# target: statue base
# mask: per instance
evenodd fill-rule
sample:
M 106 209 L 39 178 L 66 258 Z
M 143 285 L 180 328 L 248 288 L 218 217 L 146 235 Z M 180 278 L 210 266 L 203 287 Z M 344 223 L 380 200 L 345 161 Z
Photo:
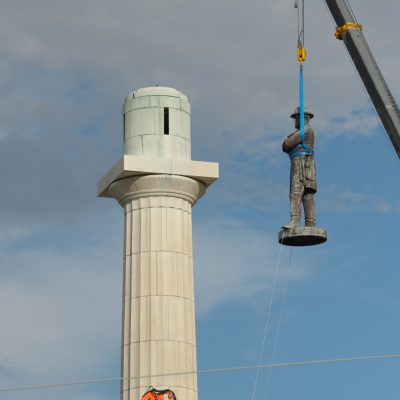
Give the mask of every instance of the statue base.
M 315 227 L 306 227 L 301 226 L 293 228 L 280 230 L 278 238 L 279 242 L 283 245 L 290 246 L 308 246 L 321 244 L 327 241 L 327 231 L 323 229 Z

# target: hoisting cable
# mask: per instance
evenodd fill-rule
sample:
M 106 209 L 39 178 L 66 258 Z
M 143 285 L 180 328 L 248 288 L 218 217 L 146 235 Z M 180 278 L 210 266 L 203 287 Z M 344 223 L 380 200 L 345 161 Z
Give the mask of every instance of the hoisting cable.
M 289 156 L 291 159 L 297 156 L 313 155 L 313 152 L 310 146 L 305 143 L 305 127 L 304 114 L 305 110 L 304 103 L 304 87 L 303 68 L 303 64 L 306 60 L 305 39 L 305 23 L 304 0 L 296 0 L 295 6 L 298 10 L 298 26 L 297 49 L 297 57 L 300 65 L 299 68 L 299 101 L 300 105 L 299 109 L 300 119 L 300 133 L 301 143 L 289 152 Z
M 271 364 L 274 364 L 276 355 L 279 338 L 286 302 L 287 292 L 288 286 L 288 282 L 291 269 L 293 252 L 293 247 L 291 247 L 289 260 L 289 264 L 287 268 L 286 273 L 284 287 L 283 298 L 281 304 L 280 313 L 273 348 L 273 351 L 271 359 Z M 264 394 L 264 400 L 266 400 L 271 382 L 272 368 L 269 368 L 268 371 L 266 387 Z
M 299 84 L 300 106 L 300 129 L 301 141 L 304 145 L 304 138 L 305 134 L 304 129 L 304 91 L 303 68 L 303 64 L 306 60 L 305 39 L 305 29 L 304 24 L 305 20 L 304 5 L 304 0 L 299 0 L 298 15 L 298 33 L 297 48 L 298 60 L 300 64 L 300 77 Z
M 307 56 L 305 48 L 305 28 L 304 24 L 305 18 L 304 4 L 304 0 L 298 0 L 295 4 L 295 8 L 299 9 L 298 10 L 298 26 L 297 47 L 297 51 L 298 61 L 301 63 L 305 61 L 306 61 L 306 56 Z
M 252 395 L 251 400 L 254 400 L 255 396 L 256 389 L 258 381 L 260 369 L 262 364 L 262 360 L 264 352 L 265 344 L 268 332 L 271 314 L 274 298 L 277 279 L 280 266 L 281 255 L 282 251 L 282 242 L 279 247 L 278 257 L 277 262 L 275 269 L 274 277 L 272 287 L 268 308 L 266 320 L 263 337 L 259 356 L 258 363 L 259 367 L 256 371 L 255 382 L 254 380 Z
M 300 64 L 300 71 L 299 88 L 300 108 L 300 132 L 302 145 L 304 145 L 305 134 L 304 119 L 304 85 L 303 70 L 303 66 L 304 65 Z
M 313 155 L 313 151 L 310 146 L 305 143 L 305 127 L 304 114 L 305 110 L 304 101 L 304 89 L 303 66 L 303 62 L 306 61 L 306 55 L 304 35 L 305 29 L 305 25 L 304 0 L 296 0 L 295 6 L 298 10 L 298 26 L 297 49 L 297 56 L 299 63 L 299 101 L 300 105 L 299 109 L 300 119 L 300 133 L 301 143 L 289 152 L 289 156 L 291 159 L 297 156 Z

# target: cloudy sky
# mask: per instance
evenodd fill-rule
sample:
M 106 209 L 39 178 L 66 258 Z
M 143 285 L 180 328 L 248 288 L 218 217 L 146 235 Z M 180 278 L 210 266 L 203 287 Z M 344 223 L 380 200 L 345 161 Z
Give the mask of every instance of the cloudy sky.
M 0 15 L 0 388 L 119 376 L 122 263 L 122 210 L 114 200 L 96 198 L 96 182 L 121 155 L 121 109 L 124 96 L 135 89 L 156 84 L 174 87 L 188 95 L 192 106 L 192 159 L 219 162 L 221 177 L 194 209 L 194 248 L 196 283 L 198 357 L 200 369 L 257 364 L 279 250 L 276 238 L 280 225 L 288 221 L 288 159 L 280 150 L 281 139 L 294 129 L 289 116 L 297 104 L 298 68 L 295 55 L 297 19 L 292 0 L 113 0 L 1 0 Z M 306 46 L 309 56 L 305 66 L 306 104 L 314 113 L 319 191 L 316 198 L 318 225 L 328 230 L 328 244 L 310 249 L 294 249 L 289 273 L 290 248 L 283 249 L 263 362 L 279 362 L 394 353 L 400 353 L 398 226 L 400 215 L 400 165 L 366 95 L 342 43 L 333 39 L 334 23 L 323 0 L 306 0 Z M 379 361 L 320 367 L 282 368 L 271 373 L 267 399 L 386 399 L 400 397 L 399 361 Z M 400 34 L 397 28 L 400 3 L 394 0 L 351 0 L 351 4 L 394 96 L 400 101 Z M 0 399 L 118 400 L 118 383 L 22 392 L 0 392 Z M 255 371 L 199 376 L 200 398 L 213 399 L 224 397 L 251 398 Z M 265 399 L 268 376 L 265 371 L 260 374 L 256 397 Z

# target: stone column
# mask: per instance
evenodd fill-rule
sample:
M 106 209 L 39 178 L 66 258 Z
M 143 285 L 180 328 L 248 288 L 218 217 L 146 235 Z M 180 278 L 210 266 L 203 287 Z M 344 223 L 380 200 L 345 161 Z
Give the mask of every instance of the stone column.
M 123 311 L 122 377 L 147 377 L 138 379 L 124 380 L 121 386 L 123 400 L 139 400 L 149 386 L 153 386 L 158 389 L 171 388 L 180 400 L 197 400 L 197 375 L 184 375 L 156 376 L 172 372 L 196 371 L 196 349 L 192 251 L 192 222 L 191 211 L 193 203 L 205 192 L 205 186 L 196 180 L 181 176 L 165 175 L 148 175 L 123 179 L 111 184 L 109 191 L 124 207 L 125 221 L 124 278 Z
M 172 88 L 155 87 L 140 89 L 127 96 L 124 105 L 124 155 L 98 183 L 98 196 L 116 198 L 125 211 L 124 276 L 122 337 L 121 400 L 139 400 L 149 387 L 173 390 L 179 400 L 197 400 L 197 374 L 185 374 L 197 370 L 196 350 L 192 249 L 192 207 L 218 177 L 218 163 L 191 161 L 190 105 L 186 96 Z

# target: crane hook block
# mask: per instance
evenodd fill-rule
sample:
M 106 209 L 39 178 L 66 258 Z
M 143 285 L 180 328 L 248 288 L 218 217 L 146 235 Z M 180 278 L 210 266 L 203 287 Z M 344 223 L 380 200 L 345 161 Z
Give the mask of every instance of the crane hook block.
M 307 56 L 306 49 L 303 47 L 298 47 L 297 52 L 298 61 L 301 63 L 305 61 Z
M 340 40 L 342 40 L 344 34 L 350 29 L 362 30 L 362 25 L 360 24 L 348 22 L 341 26 L 336 28 L 335 37 Z

